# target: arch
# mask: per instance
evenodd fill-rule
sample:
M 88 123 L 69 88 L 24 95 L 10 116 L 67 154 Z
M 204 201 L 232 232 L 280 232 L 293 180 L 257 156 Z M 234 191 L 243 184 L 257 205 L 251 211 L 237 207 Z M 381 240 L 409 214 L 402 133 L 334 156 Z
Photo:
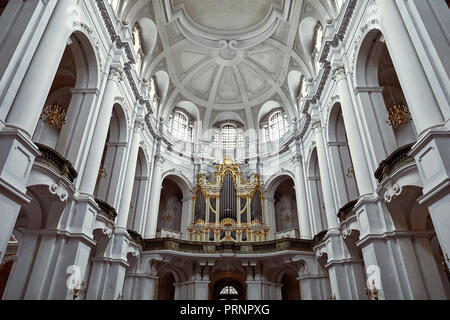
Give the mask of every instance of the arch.
M 175 284 L 176 283 L 175 273 L 170 271 L 166 271 L 165 274 L 159 277 L 158 284 L 157 299 L 160 300 L 175 300 Z
M 185 202 L 191 198 L 188 185 L 184 183 L 183 179 L 175 175 L 167 175 L 162 181 L 162 190 L 160 198 L 156 232 L 161 237 L 170 237 L 181 238 L 187 231 L 187 227 L 190 220 L 189 216 L 191 208 L 185 205 Z
M 321 181 L 320 176 L 320 171 L 317 152 L 317 148 L 314 147 L 310 155 L 307 168 L 307 179 L 309 186 L 308 190 L 309 192 L 309 200 L 311 203 L 311 223 L 314 235 L 322 231 L 328 229 L 328 226 L 324 204 L 324 199 Z
M 183 195 L 183 198 L 187 198 L 191 197 L 191 191 L 190 193 L 191 185 L 191 184 L 185 176 L 181 174 L 175 173 L 171 171 L 166 171 L 168 172 L 163 173 L 162 180 L 160 181 L 164 181 L 165 179 L 169 179 L 174 181 L 178 186 L 181 190 Z
M 116 143 L 126 143 L 128 140 L 128 123 L 127 114 L 123 106 L 119 103 L 115 103 L 113 107 L 112 118 L 111 116 L 109 131 L 109 142 Z
M 274 207 L 275 221 L 276 237 L 279 238 L 292 237 L 294 238 L 299 236 L 299 225 L 297 207 L 297 202 L 295 190 L 295 183 L 293 179 L 289 178 L 287 179 L 283 179 L 275 190 L 273 197 L 275 200 Z
M 281 173 L 280 173 L 273 176 L 266 182 L 266 193 L 269 198 L 274 198 L 274 196 L 275 192 L 280 184 L 285 181 L 291 178 L 294 182 L 296 180 L 295 179 L 294 175 L 290 172 L 286 171 Z
M 348 142 L 346 129 L 342 112 L 341 104 L 337 102 L 332 107 L 329 115 L 328 128 L 327 132 L 328 136 L 328 146 L 330 157 L 330 168 L 337 195 L 338 207 L 342 207 L 347 203 L 358 198 L 359 194 L 357 183 L 353 167 L 352 155 L 351 155 Z
M 281 274 L 281 277 L 279 282 L 282 286 L 281 291 L 281 299 L 284 300 L 300 300 L 301 298 L 301 294 L 299 282 L 297 281 L 297 277 L 295 273 L 288 269 L 289 270 L 287 270 Z
M 237 122 L 246 128 L 245 123 L 241 117 L 236 113 L 231 111 L 225 111 L 227 112 L 222 112 L 216 115 L 216 116 L 212 122 L 211 121 L 212 126 L 214 126 L 220 123 L 227 121 L 232 121 Z
M 393 111 L 397 107 L 405 108 L 407 102 L 405 97 L 382 32 L 375 26 L 366 32 L 359 48 L 356 52 L 357 56 L 355 64 L 355 83 L 356 87 L 378 88 L 380 89 L 367 92 L 358 92 L 357 97 L 364 106 L 362 115 L 370 133 L 374 138 L 375 149 L 385 149 L 385 155 L 380 155 L 380 151 L 376 154 L 381 158 L 377 159 L 378 163 L 394 151 L 403 146 L 416 141 L 418 136 L 417 131 L 412 120 L 398 123 L 390 118 L 389 113 Z
M 185 112 L 191 117 L 193 121 L 200 121 L 200 113 L 198 107 L 193 103 L 189 101 L 184 100 L 179 102 L 175 104 L 169 109 L 168 110 L 168 114 L 171 114 L 175 108 L 179 108 Z
M 146 154 L 142 148 L 139 148 L 136 168 L 131 201 L 130 209 L 127 224 L 127 228 L 137 232 L 139 234 L 143 234 L 145 227 L 145 220 L 146 204 L 148 201 L 148 193 L 147 193 L 149 181 L 149 169 L 148 160 Z
M 103 154 L 101 162 L 100 171 L 97 180 L 94 195 L 101 200 L 106 202 L 112 206 L 115 207 L 120 199 L 119 195 L 121 174 L 121 167 L 126 159 L 128 132 L 127 116 L 125 111 L 121 104 L 115 103 L 113 107 L 112 115 L 110 121 L 107 139 L 102 150 Z
M 73 164 L 77 171 L 81 165 L 80 150 L 82 150 L 81 145 L 87 132 L 86 128 L 93 113 L 99 87 L 100 71 L 101 66 L 93 42 L 84 29 L 80 29 L 73 32 L 70 36 L 55 76 L 44 106 L 42 116 L 37 125 L 33 136 L 33 140 L 54 149 Z M 54 123 L 48 122 L 48 113 L 55 105 L 59 106 L 62 121 Z
M 220 290 L 229 285 L 230 285 L 238 289 L 238 300 L 242 300 L 246 299 L 246 279 L 245 272 L 242 268 L 242 266 L 239 266 L 235 263 L 232 264 L 232 269 L 228 270 L 223 270 L 217 269 L 220 267 L 214 267 L 211 271 L 210 283 L 209 288 L 209 296 L 211 300 L 217 299 L 220 295 Z
M 80 28 L 75 30 L 70 37 L 69 45 L 74 55 L 79 75 L 76 86 L 78 88 L 99 88 L 101 62 L 98 53 L 95 49 L 97 45 L 91 37 L 85 30 Z

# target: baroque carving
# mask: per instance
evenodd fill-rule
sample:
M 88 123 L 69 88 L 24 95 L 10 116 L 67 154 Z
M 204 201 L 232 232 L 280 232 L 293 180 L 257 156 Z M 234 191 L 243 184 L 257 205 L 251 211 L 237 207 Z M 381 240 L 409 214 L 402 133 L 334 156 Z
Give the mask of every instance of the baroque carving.
M 393 199 L 394 197 L 399 196 L 402 192 L 402 186 L 401 186 L 397 184 L 392 184 L 394 185 L 389 185 L 384 195 L 384 198 L 387 203 L 390 203 Z
M 65 202 L 68 198 L 68 193 L 65 188 L 56 183 L 54 183 L 48 187 L 48 191 L 49 190 L 51 194 L 55 196 L 55 197 L 50 198 L 53 200 L 58 200 L 58 199 L 63 202 Z

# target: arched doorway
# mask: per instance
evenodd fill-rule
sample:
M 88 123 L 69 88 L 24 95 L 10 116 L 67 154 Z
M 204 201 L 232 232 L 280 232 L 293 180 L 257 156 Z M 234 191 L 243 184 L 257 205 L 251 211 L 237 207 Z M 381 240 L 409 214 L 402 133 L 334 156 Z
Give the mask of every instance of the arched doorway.
M 299 283 L 298 282 L 294 276 L 288 273 L 286 273 L 282 276 L 281 280 L 282 288 L 281 286 L 282 300 L 300 300 L 301 298 Z
M 157 300 L 174 300 L 175 296 L 175 278 L 172 272 L 168 272 L 159 280 L 158 291 L 158 295 Z
M 242 284 L 239 280 L 232 278 L 224 278 L 217 281 L 214 286 L 213 295 L 213 300 L 244 300 L 244 288 Z

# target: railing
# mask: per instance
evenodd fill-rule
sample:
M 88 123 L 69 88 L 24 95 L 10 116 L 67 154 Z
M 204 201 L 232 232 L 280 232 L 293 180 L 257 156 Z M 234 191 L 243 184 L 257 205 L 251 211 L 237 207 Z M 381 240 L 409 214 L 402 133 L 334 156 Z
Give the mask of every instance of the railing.
M 143 245 L 144 240 L 143 240 L 142 236 L 135 231 L 129 229 L 127 230 L 131 238 L 135 243 L 139 245 Z
M 169 250 L 183 252 L 206 254 L 235 253 L 244 254 L 256 254 L 276 252 L 290 250 L 296 251 L 311 252 L 314 244 L 312 240 L 296 239 L 284 239 L 261 242 L 257 243 L 233 242 L 223 242 L 219 243 L 209 242 L 195 242 L 170 238 L 158 238 L 156 239 L 147 239 L 143 240 L 143 250 L 146 251 Z
M 78 174 L 76 170 L 73 167 L 70 161 L 67 160 L 55 150 L 47 146 L 37 143 L 36 144 L 38 148 L 41 153 L 41 155 L 36 158 L 36 161 L 42 163 L 49 165 L 58 170 L 61 175 L 66 176 L 72 183 L 77 178 Z
M 107 203 L 106 202 L 99 199 L 95 199 L 96 203 L 99 205 L 100 209 L 99 215 L 100 214 L 104 216 L 110 220 L 114 222 L 116 217 L 117 217 L 117 213 L 115 209 Z
M 324 230 L 315 235 L 312 241 L 313 241 L 314 245 L 317 245 L 322 242 L 322 241 L 326 235 L 328 231 L 326 230 Z
M 414 144 L 408 144 L 398 149 L 389 156 L 383 161 L 382 161 L 377 169 L 374 174 L 376 179 L 380 182 L 387 177 L 396 169 L 403 165 L 414 161 L 414 158 L 408 155 L 411 149 Z
M 345 205 L 338 211 L 337 216 L 338 217 L 340 222 L 344 221 L 349 215 L 356 204 L 358 200 L 352 200 Z

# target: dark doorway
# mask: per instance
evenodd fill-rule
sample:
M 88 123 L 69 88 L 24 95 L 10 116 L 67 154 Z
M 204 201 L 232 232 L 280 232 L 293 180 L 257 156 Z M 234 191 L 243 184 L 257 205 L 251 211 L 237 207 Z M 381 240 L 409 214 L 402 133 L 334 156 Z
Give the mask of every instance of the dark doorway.
M 168 272 L 161 278 L 159 283 L 158 290 L 158 300 L 174 300 L 175 294 L 175 279 L 172 273 Z
M 299 282 L 295 280 L 295 277 L 293 277 L 287 274 L 284 274 L 281 280 L 282 288 L 281 287 L 282 293 L 282 300 L 300 300 L 300 289 L 298 283 Z

